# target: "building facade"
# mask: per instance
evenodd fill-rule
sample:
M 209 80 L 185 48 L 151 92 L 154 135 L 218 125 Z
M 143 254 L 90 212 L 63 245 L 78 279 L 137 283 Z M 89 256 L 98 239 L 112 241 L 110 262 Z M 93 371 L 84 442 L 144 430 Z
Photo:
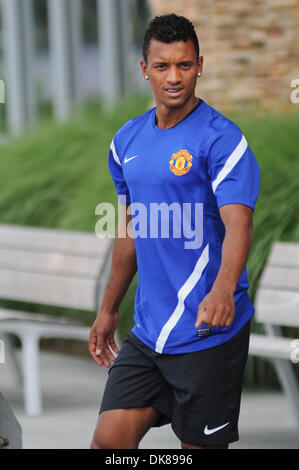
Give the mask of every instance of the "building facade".
M 299 79 L 299 0 L 251 0 L 247 2 L 220 0 L 149 0 L 153 15 L 174 13 L 188 17 L 196 27 L 204 60 L 204 72 L 198 86 L 198 95 L 209 102 L 213 106 L 224 109 L 231 108 L 247 108 L 280 111 L 295 108 L 290 98 L 293 89 L 290 85 L 295 79 Z

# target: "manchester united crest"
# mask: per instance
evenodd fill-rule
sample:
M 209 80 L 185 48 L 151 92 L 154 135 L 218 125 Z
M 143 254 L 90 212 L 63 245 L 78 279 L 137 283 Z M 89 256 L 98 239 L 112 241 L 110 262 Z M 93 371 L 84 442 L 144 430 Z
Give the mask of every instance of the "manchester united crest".
M 169 162 L 170 166 L 170 170 L 176 175 L 183 175 L 189 172 L 190 169 L 192 165 L 192 157 L 187 150 L 180 150 L 172 155 L 171 159 Z

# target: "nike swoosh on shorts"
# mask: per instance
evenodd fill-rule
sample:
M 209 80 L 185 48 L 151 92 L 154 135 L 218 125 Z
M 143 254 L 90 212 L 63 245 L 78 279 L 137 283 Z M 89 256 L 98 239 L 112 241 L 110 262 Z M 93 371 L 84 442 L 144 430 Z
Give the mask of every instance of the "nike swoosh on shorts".
M 209 435 L 214 433 L 220 430 L 225 427 L 230 423 L 228 422 L 224 424 L 215 428 L 210 429 L 209 430 L 207 425 L 205 426 L 204 433 L 205 435 Z

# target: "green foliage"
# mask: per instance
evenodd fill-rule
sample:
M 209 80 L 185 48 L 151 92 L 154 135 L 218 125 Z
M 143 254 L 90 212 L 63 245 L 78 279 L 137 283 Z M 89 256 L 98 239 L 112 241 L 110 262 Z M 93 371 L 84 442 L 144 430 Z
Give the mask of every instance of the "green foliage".
M 107 152 L 115 131 L 131 118 L 143 113 L 151 104 L 150 97 L 138 97 L 134 96 L 123 102 L 109 113 L 105 112 L 99 104 L 90 104 L 70 122 L 62 125 L 48 119 L 43 121 L 38 128 L 29 132 L 23 137 L 0 147 L 0 186 L 0 223 L 37 226 L 76 230 L 94 231 L 96 221 L 95 208 L 99 202 L 110 202 L 116 205 L 116 195 L 107 164 Z M 250 294 L 253 300 L 262 270 L 272 244 L 276 240 L 299 241 L 299 162 L 297 144 L 298 140 L 299 114 L 288 115 L 255 117 L 245 116 L 230 116 L 240 127 L 257 158 L 261 168 L 261 186 L 259 199 L 254 214 L 254 240 L 247 265 L 250 283 Z M 250 356 L 246 371 L 246 385 L 264 385 L 277 386 L 277 380 L 268 362 Z M 120 311 L 120 332 L 123 337 L 133 324 L 134 296 L 138 279 L 136 275 L 122 303 Z M 261 331 L 261 327 L 253 321 L 252 331 Z M 88 317 L 89 324 L 93 319 Z
M 292 241 L 299 242 L 299 173 L 298 140 L 299 115 L 267 116 L 251 119 L 247 116 L 236 120 L 257 158 L 261 169 L 261 180 L 260 193 L 254 216 L 254 239 L 247 266 L 250 283 L 249 293 L 254 301 L 258 282 L 271 247 L 274 241 Z M 246 371 L 246 385 L 260 385 L 278 386 L 278 381 L 269 362 L 250 356 L 248 360 Z M 298 337 L 299 331 L 294 328 L 286 328 L 285 333 L 291 337 Z M 263 332 L 261 325 L 257 325 L 253 318 L 252 331 Z
M 66 124 L 59 124 L 50 120 L 43 121 L 37 130 L 31 130 L 23 137 L 0 147 L 0 183 L 1 187 L 0 202 L 0 222 L 5 223 L 93 231 L 96 223 L 95 208 L 99 202 L 117 203 L 113 184 L 109 174 L 107 155 L 110 144 L 115 131 L 131 118 L 144 112 L 147 108 L 149 101 L 147 97 L 133 98 L 125 101 L 110 113 L 104 112 L 99 104 L 91 104 L 73 120 Z

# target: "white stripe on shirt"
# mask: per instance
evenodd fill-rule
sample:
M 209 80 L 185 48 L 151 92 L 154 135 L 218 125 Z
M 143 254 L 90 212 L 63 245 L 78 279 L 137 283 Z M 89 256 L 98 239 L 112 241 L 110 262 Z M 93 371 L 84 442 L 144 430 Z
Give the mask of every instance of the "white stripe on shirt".
M 234 167 L 238 162 L 246 151 L 248 144 L 244 136 L 242 136 L 242 138 L 239 144 L 238 145 L 228 158 L 225 163 L 223 167 L 212 184 L 212 187 L 214 194 L 218 186 Z
M 174 311 L 162 329 L 156 343 L 156 352 L 162 353 L 164 347 L 169 335 L 180 319 L 185 309 L 185 300 L 200 279 L 204 269 L 209 261 L 209 245 L 208 243 L 197 262 L 193 271 L 189 277 L 185 282 L 178 292 L 178 302 L 176 307 Z M 194 318 L 194 324 L 196 319 Z
M 121 167 L 121 163 L 119 158 L 116 152 L 115 145 L 114 146 L 114 141 L 113 139 L 110 147 L 110 148 L 113 154 L 114 159 Z

